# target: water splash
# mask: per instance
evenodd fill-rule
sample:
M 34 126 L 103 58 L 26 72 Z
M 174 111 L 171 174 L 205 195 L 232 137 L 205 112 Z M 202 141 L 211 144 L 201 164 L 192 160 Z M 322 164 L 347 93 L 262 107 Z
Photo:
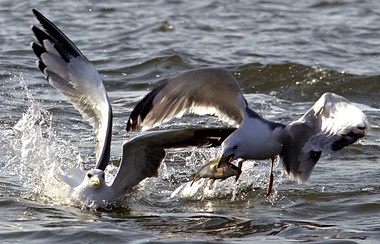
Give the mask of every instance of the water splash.
M 51 117 L 50 113 L 43 109 L 36 103 L 31 103 L 31 105 L 14 127 L 15 134 L 19 140 L 21 145 L 20 152 L 20 161 L 17 167 L 20 175 L 22 186 L 27 189 L 25 197 L 31 199 L 44 202 L 52 202 L 67 203 L 66 193 L 69 189 L 67 185 L 63 183 L 57 178 L 57 174 L 67 172 L 69 168 L 78 167 L 82 161 L 77 148 L 72 146 L 68 142 L 57 138 L 51 126 Z
M 243 198 L 249 193 L 256 190 L 261 195 L 265 195 L 265 192 L 268 185 L 270 161 L 266 161 L 244 161 L 242 169 L 242 173 L 238 181 L 236 182 L 234 177 L 231 177 L 223 181 L 217 180 L 212 184 L 208 179 L 202 179 L 196 182 L 191 185 L 190 181 L 183 183 L 172 192 L 170 198 L 177 198 L 193 200 L 214 199 L 218 199 L 229 198 L 233 201 Z M 186 159 L 186 167 L 199 169 L 200 165 L 196 162 L 202 161 L 201 159 L 207 157 L 210 159 L 213 154 L 216 159 L 219 151 L 215 150 L 210 152 L 195 151 Z M 279 196 L 278 195 L 277 187 L 282 184 L 284 172 L 278 165 L 278 159 L 275 164 L 274 173 L 275 174 L 272 194 L 267 199 L 272 205 L 276 202 Z M 204 159 L 204 163 L 210 160 Z
M 23 190 L 22 197 L 46 203 L 71 204 L 66 193 L 71 189 L 58 178 L 57 174 L 67 174 L 73 168 L 84 170 L 83 161 L 80 156 L 78 148 L 69 141 L 60 139 L 52 127 L 52 115 L 33 99 L 32 93 L 20 78 L 29 106 L 13 129 L 16 139 L 14 143 L 15 155 L 19 155 L 9 160 L 6 169 L 8 173 L 13 172 L 19 180 Z M 264 196 L 268 180 L 269 161 L 265 163 L 252 161 L 243 164 L 243 173 L 237 183 L 231 178 L 224 181 L 216 181 L 211 188 L 206 180 L 197 181 L 191 188 L 188 179 L 177 179 L 178 167 L 172 168 L 164 163 L 161 168 L 159 178 L 177 184 L 183 182 L 174 192 L 166 192 L 173 197 L 192 199 L 221 199 L 229 198 L 233 201 L 238 198 L 243 198 L 246 194 L 259 188 Z M 195 148 L 184 153 L 172 153 L 177 157 L 167 157 L 167 161 L 183 161 L 185 165 L 180 167 L 184 173 L 195 172 L 207 161 L 217 158 L 220 153 L 220 149 L 201 149 Z M 267 200 L 274 202 L 277 195 L 276 186 L 281 184 L 282 174 L 276 171 L 274 194 Z M 112 165 L 106 168 L 106 180 L 111 182 L 118 168 Z
M 29 105 L 27 110 L 13 128 L 14 139 L 11 142 L 11 147 L 14 151 L 14 157 L 6 162 L 4 166 L 0 170 L 13 175 L 19 180 L 21 195 L 24 198 L 41 202 L 66 204 L 68 200 L 67 197 L 68 186 L 58 179 L 56 175 L 69 171 L 70 168 L 78 168 L 82 167 L 82 160 L 80 156 L 78 148 L 70 144 L 70 142 L 58 138 L 52 128 L 52 115 L 38 104 L 33 98 L 31 90 L 28 88 L 21 73 L 21 75 L 12 79 L 18 79 L 21 87 L 25 92 L 26 100 L 25 104 Z

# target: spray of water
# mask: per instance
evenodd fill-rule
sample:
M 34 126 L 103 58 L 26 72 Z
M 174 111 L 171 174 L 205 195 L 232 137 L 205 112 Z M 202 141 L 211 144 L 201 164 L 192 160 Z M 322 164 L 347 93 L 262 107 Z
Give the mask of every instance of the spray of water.
M 1 170 L 5 173 L 12 176 L 13 179 L 17 179 L 20 191 L 18 195 L 26 199 L 53 204 L 64 204 L 68 203 L 67 193 L 69 189 L 67 185 L 57 178 L 57 174 L 68 172 L 70 168 L 82 168 L 82 162 L 78 148 L 74 146 L 68 141 L 59 139 L 52 127 L 52 115 L 37 102 L 33 99 L 32 92 L 28 88 L 24 81 L 24 77 L 20 74 L 12 78 L 12 82 L 18 81 L 26 98 L 24 104 L 28 104 L 27 110 L 23 113 L 21 119 L 13 126 L 13 134 L 10 140 L 9 146 L 12 151 L 13 157 L 5 162 Z
M 9 173 L 13 172 L 18 177 L 23 189 L 22 197 L 29 199 L 47 203 L 64 204 L 71 204 L 68 198 L 69 187 L 56 176 L 60 174 L 67 175 L 73 167 L 84 171 L 84 169 L 78 148 L 69 141 L 58 138 L 52 126 L 52 115 L 34 100 L 28 88 L 24 86 L 29 106 L 27 110 L 22 116 L 13 129 L 15 137 L 12 147 L 15 151 L 16 156 L 9 160 L 5 168 Z M 246 194 L 259 188 L 264 193 L 268 183 L 269 159 L 266 163 L 262 162 L 248 161 L 243 164 L 243 172 L 238 182 L 231 178 L 224 181 L 216 181 L 211 187 L 209 181 L 203 179 L 190 186 L 191 182 L 187 179 L 181 179 L 174 183 L 181 184 L 170 194 L 172 198 L 180 198 L 197 200 L 202 199 L 210 199 L 229 198 L 233 201 L 238 198 L 243 198 Z M 200 167 L 211 159 L 217 158 L 220 153 L 220 149 L 194 149 L 186 154 L 179 153 L 173 155 L 184 155 L 181 159 L 174 157 L 167 157 L 166 162 L 183 160 L 185 165 L 184 172 L 196 172 Z M 172 168 L 164 163 L 161 168 L 159 178 L 171 181 L 176 181 L 178 173 L 178 168 Z M 276 166 L 273 194 L 268 200 L 273 203 L 277 197 L 276 187 L 282 182 L 283 174 Z M 106 180 L 112 180 L 118 168 L 111 165 L 106 171 Z
M 171 194 L 171 198 L 177 198 L 193 200 L 230 198 L 232 200 L 244 198 L 249 193 L 257 190 L 258 194 L 265 195 L 265 191 L 268 185 L 269 177 L 270 160 L 265 161 L 244 161 L 242 169 L 242 174 L 237 182 L 233 176 L 223 181 L 217 180 L 212 184 L 208 179 L 202 179 L 196 182 L 191 185 L 191 181 L 187 181 L 176 188 Z M 193 150 L 190 156 L 185 158 L 186 162 L 186 167 L 190 170 L 195 172 L 199 170 L 200 166 L 206 163 L 212 159 L 218 158 L 220 154 L 220 150 L 201 150 Z M 277 187 L 281 184 L 284 174 L 276 161 L 275 168 L 275 172 L 274 185 L 272 193 L 268 199 L 269 202 L 273 204 L 278 197 Z
M 67 195 L 69 190 L 68 186 L 57 178 L 57 174 L 63 174 L 71 168 L 80 167 L 82 161 L 80 157 L 78 149 L 70 144 L 70 142 L 58 139 L 51 126 L 51 115 L 37 104 L 32 102 L 31 105 L 14 127 L 15 134 L 21 144 L 20 153 L 21 157 L 19 163 L 16 167 L 20 175 L 22 185 L 26 190 L 25 197 L 30 199 L 44 202 L 61 203 L 68 203 Z

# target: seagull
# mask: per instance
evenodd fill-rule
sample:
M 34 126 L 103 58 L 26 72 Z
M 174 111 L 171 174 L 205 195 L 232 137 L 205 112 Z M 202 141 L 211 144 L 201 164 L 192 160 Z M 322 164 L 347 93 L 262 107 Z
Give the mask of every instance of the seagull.
M 112 123 L 113 117 L 112 108 L 100 75 L 91 63 L 65 34 L 37 10 L 33 9 L 33 13 L 42 26 L 44 30 L 32 25 L 32 30 L 38 42 L 34 42 L 30 45 L 38 58 L 37 65 L 49 83 L 63 94 L 89 123 L 94 129 L 96 136 L 96 145 L 95 149 L 96 159 L 96 166 L 85 173 L 78 170 L 74 170 L 71 177 L 63 175 L 59 177 L 71 187 L 70 200 L 74 203 L 83 206 L 95 206 L 100 207 L 109 205 L 125 198 L 127 192 L 147 177 L 157 176 L 158 170 L 165 156 L 165 149 L 188 147 L 212 147 L 219 146 L 236 128 L 193 128 L 151 132 L 123 143 L 121 161 L 116 175 L 111 183 L 106 183 L 105 176 L 105 170 L 109 163 L 112 134 Z
M 262 160 L 271 159 L 270 181 L 266 195 L 270 194 L 273 183 L 273 161 L 279 155 L 285 170 L 289 177 L 300 183 L 306 182 L 309 178 L 315 165 L 323 152 L 328 153 L 334 153 L 353 143 L 365 135 L 370 128 L 370 124 L 362 111 L 342 96 L 332 93 L 324 93 L 308 111 L 298 119 L 288 124 L 273 122 L 265 119 L 249 107 L 235 78 L 230 72 L 223 68 L 202 68 L 186 71 L 159 85 L 142 99 L 134 108 L 127 123 L 127 130 L 147 130 L 157 126 L 175 117 L 179 118 L 187 114 L 196 114 L 201 115 L 208 114 L 217 116 L 222 120 L 238 127 L 222 144 L 222 155 L 217 166 L 240 159 L 239 168 L 244 160 Z

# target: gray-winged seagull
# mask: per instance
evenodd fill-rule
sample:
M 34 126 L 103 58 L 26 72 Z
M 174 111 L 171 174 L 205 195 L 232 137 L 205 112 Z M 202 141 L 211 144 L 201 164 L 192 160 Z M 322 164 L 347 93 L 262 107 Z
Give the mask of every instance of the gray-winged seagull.
M 38 11 L 33 9 L 34 14 L 46 32 L 35 26 L 32 29 L 39 43 L 32 43 L 32 47 L 38 58 L 37 65 L 44 74 L 49 83 L 63 94 L 92 126 L 96 134 L 96 167 L 84 174 L 74 174 L 73 177 L 62 176 L 63 180 L 72 187 L 71 197 L 74 202 L 84 205 L 104 206 L 124 197 L 126 192 L 147 177 L 156 176 L 161 163 L 165 156 L 165 149 L 192 146 L 219 146 L 225 138 L 236 129 L 231 128 L 197 129 L 183 129 L 155 132 L 135 138 L 123 144 L 122 157 L 119 168 L 113 182 L 109 185 L 105 183 L 104 172 L 109 162 L 112 131 L 112 109 L 100 75 L 95 68 L 67 36 Z
M 218 165 L 238 159 L 251 159 L 255 160 L 272 159 L 270 185 L 273 180 L 273 160 L 279 154 L 287 175 L 301 183 L 307 181 L 322 152 L 333 153 L 354 142 L 365 135 L 370 125 L 362 111 L 343 97 L 332 93 L 325 93 L 319 99 L 301 118 L 287 125 L 269 121 L 263 118 L 249 107 L 234 76 L 224 68 L 202 68 L 184 72 L 170 79 L 153 90 L 140 101 L 132 112 L 127 124 L 127 130 L 148 129 L 156 126 L 175 117 L 180 117 L 186 114 L 211 114 L 238 126 L 237 130 L 230 135 L 222 144 L 222 155 Z

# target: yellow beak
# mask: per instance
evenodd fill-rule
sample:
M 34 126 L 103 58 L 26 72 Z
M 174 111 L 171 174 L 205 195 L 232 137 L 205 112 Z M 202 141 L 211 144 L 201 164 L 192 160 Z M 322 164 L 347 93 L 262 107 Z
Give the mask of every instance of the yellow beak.
M 220 158 L 217 164 L 217 168 L 221 167 L 226 163 L 227 163 L 231 162 L 234 157 L 234 154 L 233 154 L 226 156 L 224 155 Z
M 95 176 L 93 176 L 92 178 L 91 176 L 90 183 L 92 183 L 93 187 L 96 188 L 100 187 L 101 186 L 101 182 L 99 178 Z

